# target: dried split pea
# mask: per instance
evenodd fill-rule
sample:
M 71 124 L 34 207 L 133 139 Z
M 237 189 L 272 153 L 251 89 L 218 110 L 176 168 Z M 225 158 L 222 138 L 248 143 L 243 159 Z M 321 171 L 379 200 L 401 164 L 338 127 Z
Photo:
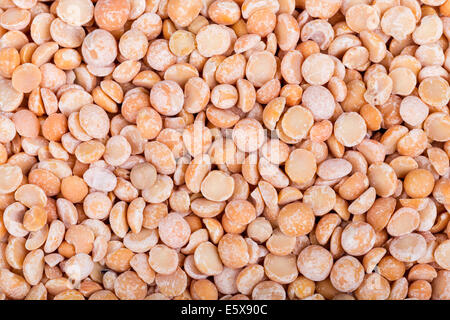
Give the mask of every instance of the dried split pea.
M 52 2 L 31 0 L 0 0 L 0 299 L 179 300 L 285 300 L 450 299 L 450 271 L 449 216 L 450 196 L 449 163 L 450 147 L 448 30 L 450 13 L 450 0 L 61 0 Z

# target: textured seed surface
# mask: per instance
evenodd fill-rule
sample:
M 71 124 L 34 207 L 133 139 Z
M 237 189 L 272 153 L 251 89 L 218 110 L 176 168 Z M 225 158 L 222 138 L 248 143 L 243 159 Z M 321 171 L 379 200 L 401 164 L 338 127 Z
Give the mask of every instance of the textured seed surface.
M 0 300 L 190 300 L 301 300 L 430 300 L 450 300 L 450 95 L 449 0 L 60 0 L 56 1 L 0 0 Z

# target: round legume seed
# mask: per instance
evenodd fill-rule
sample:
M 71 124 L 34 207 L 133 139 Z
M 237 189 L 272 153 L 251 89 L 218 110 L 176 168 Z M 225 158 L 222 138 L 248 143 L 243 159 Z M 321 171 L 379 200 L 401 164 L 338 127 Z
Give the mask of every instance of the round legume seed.
M 448 48 L 450 0 L 95 0 L 62 0 L 51 2 L 32 0 L 0 0 L 0 299 L 54 300 L 99 299 L 247 300 L 252 299 L 362 300 L 383 299 L 450 299 L 450 214 L 449 157 L 450 153 L 449 80 L 450 61 Z

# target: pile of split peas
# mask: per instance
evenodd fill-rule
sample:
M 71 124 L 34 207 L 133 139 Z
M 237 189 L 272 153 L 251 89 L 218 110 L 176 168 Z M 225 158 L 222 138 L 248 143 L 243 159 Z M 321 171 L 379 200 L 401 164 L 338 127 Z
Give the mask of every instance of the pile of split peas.
M 162 299 L 283 300 L 450 299 L 450 106 L 450 0 L 0 0 L 0 299 L 69 299 L 90 300 Z

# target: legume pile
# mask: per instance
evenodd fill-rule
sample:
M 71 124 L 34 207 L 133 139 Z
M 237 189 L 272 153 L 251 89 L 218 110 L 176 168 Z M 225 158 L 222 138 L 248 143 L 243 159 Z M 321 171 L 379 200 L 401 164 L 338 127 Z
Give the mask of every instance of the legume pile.
M 0 0 L 0 298 L 5 299 L 360 299 L 450 299 L 450 190 L 449 167 L 450 144 L 449 87 L 450 55 L 450 0 L 56 0 Z

